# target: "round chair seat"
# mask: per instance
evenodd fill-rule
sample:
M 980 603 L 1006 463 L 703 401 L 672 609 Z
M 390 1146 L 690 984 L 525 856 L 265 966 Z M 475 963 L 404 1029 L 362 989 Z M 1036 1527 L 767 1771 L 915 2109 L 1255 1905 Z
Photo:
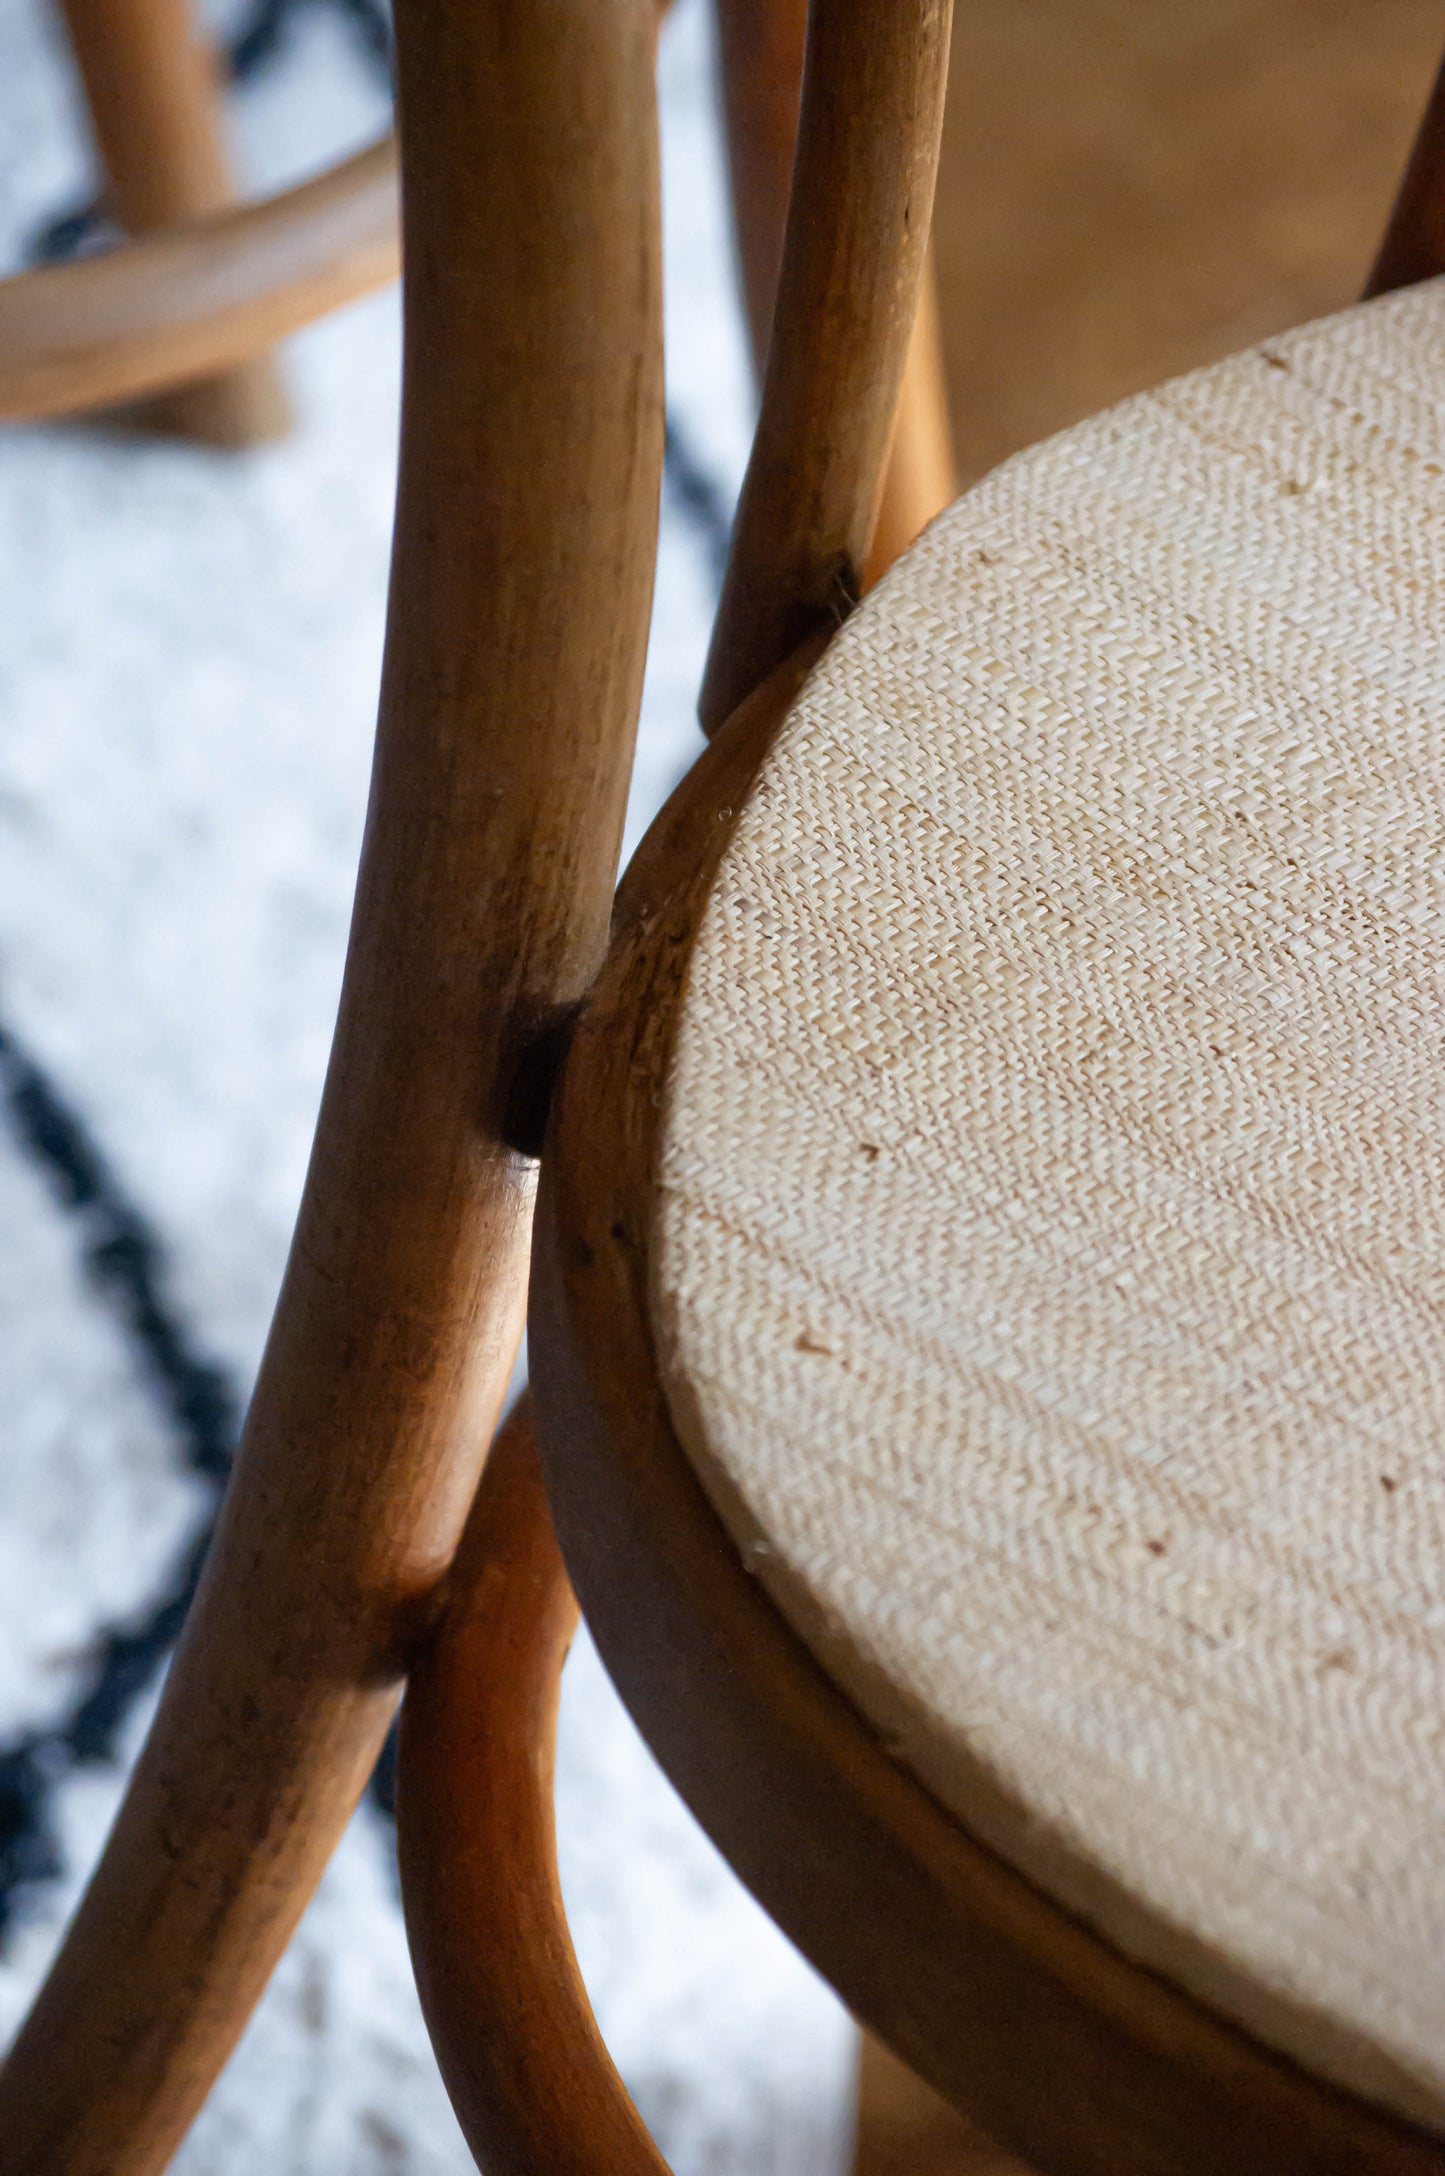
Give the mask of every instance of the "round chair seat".
M 743 808 L 696 935 L 662 1120 L 652 1259 L 652 1323 L 674 1426 L 747 1565 L 890 1749 L 968 1826 L 1067 1908 L 1271 2045 L 1409 2117 L 1445 2130 L 1445 284 L 1371 304 L 1139 398 L 1011 462 L 942 517 L 849 622 L 809 680 Z

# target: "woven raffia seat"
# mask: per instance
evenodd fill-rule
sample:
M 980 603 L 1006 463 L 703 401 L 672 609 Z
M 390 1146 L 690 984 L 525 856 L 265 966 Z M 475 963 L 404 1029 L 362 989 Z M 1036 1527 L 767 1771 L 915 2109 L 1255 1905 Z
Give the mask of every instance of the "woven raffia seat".
M 659 1139 L 651 1307 L 672 1421 L 750 1569 L 893 1752 L 960 1818 L 1058 1901 L 1265 2041 L 1401 2113 L 1445 2129 L 1445 402 L 1445 285 L 1371 304 L 1139 398 L 1011 462 L 937 521 L 829 648 L 762 769 L 722 862 L 693 952 Z

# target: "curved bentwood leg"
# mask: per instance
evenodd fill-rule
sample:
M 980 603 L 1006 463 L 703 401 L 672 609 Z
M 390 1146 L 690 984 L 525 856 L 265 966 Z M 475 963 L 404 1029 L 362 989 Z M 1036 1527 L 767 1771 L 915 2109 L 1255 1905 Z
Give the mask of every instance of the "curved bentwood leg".
M 408 1933 L 426 2020 L 455 2111 L 478 2164 L 490 2176 L 666 2176 L 666 2168 L 607 2053 L 591 2010 L 569 1936 L 556 1862 L 553 1773 L 560 1676 L 578 1613 L 552 1527 L 527 1399 L 522 1400 L 499 1434 L 456 1558 L 439 1632 L 409 1682 L 402 1717 L 398 1794 L 398 1840 Z M 863 2045 L 856 2176 L 1024 2176 L 1022 2165 L 995 2150 L 870 2036 Z
M 402 452 L 387 644 L 372 794 L 337 1031 L 296 1238 L 217 1542 L 159 1711 L 111 1839 L 62 1950 L 0 2078 L 0 2159 L 7 2176 L 144 2176 L 163 2167 L 244 2023 L 364 1784 L 462 1528 L 522 1327 L 539 1100 L 557 1032 L 595 973 L 605 940 L 638 704 L 652 581 L 662 436 L 653 0 L 398 0 L 406 306 Z
M 605 2049 L 591 2011 L 568 1934 L 556 1863 L 553 1778 L 558 1689 L 578 1613 L 552 1527 L 528 1404 L 524 1398 L 498 1436 L 457 1556 L 440 1631 L 407 1685 L 398 1764 L 398 1841 L 408 1934 L 426 2021 L 455 2110 L 479 2166 L 493 2176 L 664 2176 L 667 2171 Z

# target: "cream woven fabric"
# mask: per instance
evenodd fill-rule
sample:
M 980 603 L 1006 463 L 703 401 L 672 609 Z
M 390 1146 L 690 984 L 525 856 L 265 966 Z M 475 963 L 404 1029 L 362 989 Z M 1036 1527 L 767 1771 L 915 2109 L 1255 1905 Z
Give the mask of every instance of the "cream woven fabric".
M 750 1567 L 907 1765 L 1012 1860 L 1130 1949 L 1315 2068 L 1445 2129 L 1445 288 L 1438 284 L 1348 314 L 1133 401 L 1013 461 L 943 516 L 848 626 L 812 680 L 744 812 L 702 923 L 668 1094 L 654 1232 L 654 1322 L 676 1425 Z

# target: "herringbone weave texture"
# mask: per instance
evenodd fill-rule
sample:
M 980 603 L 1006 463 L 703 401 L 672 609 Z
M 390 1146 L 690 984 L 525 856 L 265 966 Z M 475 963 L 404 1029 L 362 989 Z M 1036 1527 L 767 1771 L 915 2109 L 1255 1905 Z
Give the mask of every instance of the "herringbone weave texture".
M 959 1815 L 1071 1907 L 1272 2042 L 1400 2110 L 1445 2127 L 1445 297 L 1438 285 L 1361 309 L 1138 399 L 1012 462 L 943 517 L 848 626 L 814 677 L 745 809 L 701 926 L 669 1089 L 654 1232 L 654 1317 L 673 1414 L 714 1501 L 784 1612 L 899 1754 Z

